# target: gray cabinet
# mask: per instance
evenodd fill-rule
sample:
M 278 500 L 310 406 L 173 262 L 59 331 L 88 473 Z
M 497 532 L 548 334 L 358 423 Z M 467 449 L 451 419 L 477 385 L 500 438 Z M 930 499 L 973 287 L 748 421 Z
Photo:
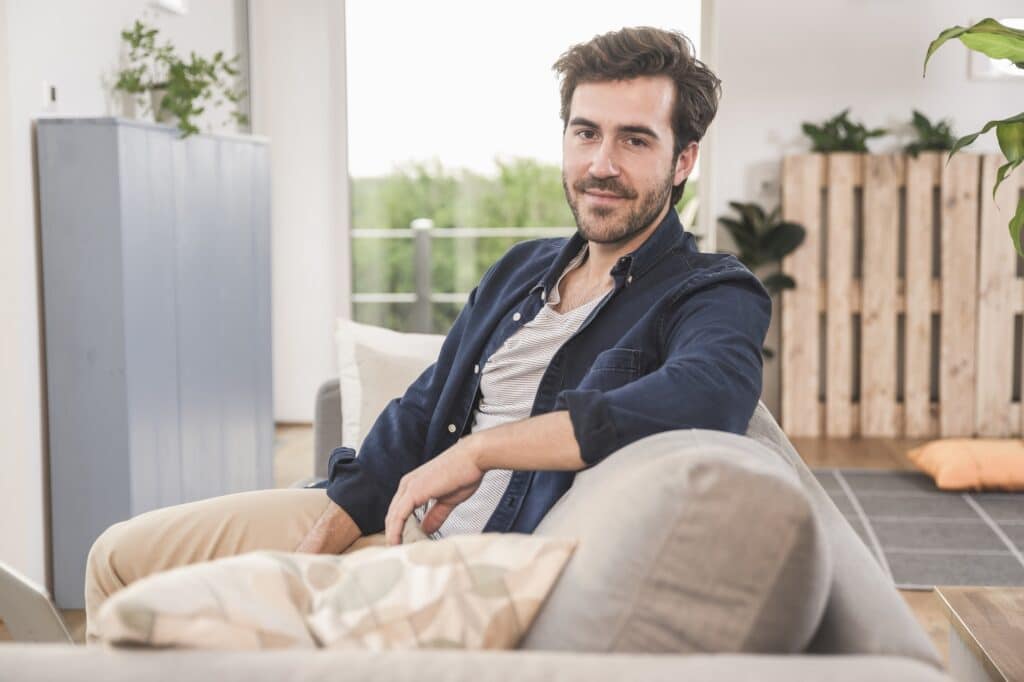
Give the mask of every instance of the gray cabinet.
M 37 147 L 43 284 L 53 576 L 56 602 L 63 608 L 82 608 L 85 561 L 93 540 L 109 525 L 155 508 L 223 494 L 272 486 L 272 430 L 269 145 L 254 137 L 202 135 L 180 140 L 174 128 L 112 118 L 62 118 L 37 121 Z

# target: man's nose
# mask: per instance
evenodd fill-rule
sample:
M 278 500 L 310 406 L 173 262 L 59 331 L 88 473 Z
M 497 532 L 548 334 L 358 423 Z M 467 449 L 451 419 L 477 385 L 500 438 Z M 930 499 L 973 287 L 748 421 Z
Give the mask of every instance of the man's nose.
M 619 172 L 614 156 L 614 142 L 611 138 L 606 138 L 597 149 L 594 156 L 591 161 L 589 171 L 591 175 L 601 178 L 617 176 Z

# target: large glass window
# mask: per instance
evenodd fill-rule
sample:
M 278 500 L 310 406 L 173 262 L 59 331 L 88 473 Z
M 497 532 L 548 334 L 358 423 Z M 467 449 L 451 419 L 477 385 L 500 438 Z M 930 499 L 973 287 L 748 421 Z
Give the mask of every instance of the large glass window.
M 648 25 L 679 30 L 691 38 L 700 55 L 700 0 L 668 4 L 660 0 L 498 3 L 458 0 L 418 3 L 349 0 L 346 4 L 349 171 L 351 180 L 354 319 L 406 331 L 446 332 L 481 274 L 515 242 L 538 237 L 571 235 L 576 229 L 561 188 L 561 127 L 557 79 L 550 66 L 569 46 L 624 26 Z M 677 208 L 688 227 L 695 220 L 699 166 L 687 183 L 686 193 Z

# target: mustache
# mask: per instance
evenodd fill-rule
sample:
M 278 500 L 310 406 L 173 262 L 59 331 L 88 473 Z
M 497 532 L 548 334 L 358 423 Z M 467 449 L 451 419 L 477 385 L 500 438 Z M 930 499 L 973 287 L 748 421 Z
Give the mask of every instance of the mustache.
M 603 192 L 612 193 L 621 197 L 629 199 L 636 199 L 637 193 L 633 190 L 620 183 L 617 178 L 598 178 L 590 176 L 579 180 L 573 184 L 573 188 L 576 192 L 581 193 L 591 190 L 597 190 Z

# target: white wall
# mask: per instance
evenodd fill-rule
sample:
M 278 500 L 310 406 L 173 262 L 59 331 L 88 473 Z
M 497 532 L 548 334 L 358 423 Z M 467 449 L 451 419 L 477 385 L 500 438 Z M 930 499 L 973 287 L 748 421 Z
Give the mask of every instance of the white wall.
M 316 389 L 323 381 L 338 376 L 333 339 L 334 319 L 349 315 L 350 288 L 349 221 L 345 103 L 344 2 L 340 0 L 250 1 L 250 31 L 253 131 L 271 137 L 273 202 L 272 225 L 274 402 L 276 420 L 287 422 L 312 422 Z
M 97 3 L 74 0 L 0 0 L 0 520 L 0 558 L 36 581 L 45 584 L 47 568 L 46 477 L 43 405 L 37 223 L 32 144 L 32 122 L 42 110 L 44 80 L 58 87 L 58 101 L 54 114 L 114 115 L 120 113 L 118 103 L 109 96 L 106 86 L 120 59 L 120 31 L 150 8 L 146 0 L 106 0 Z M 188 15 L 156 13 L 156 25 L 183 51 L 193 50 L 205 55 L 220 49 L 231 55 L 240 49 L 239 19 L 244 16 L 235 0 L 203 0 L 191 2 Z
M 871 127 L 906 127 L 914 107 L 932 118 L 953 118 L 954 132 L 962 135 L 979 129 L 986 121 L 1019 112 L 1024 96 L 1024 81 L 981 81 L 968 79 L 968 51 L 957 41 L 947 44 L 931 58 L 926 79 L 921 76 L 926 46 L 945 28 L 990 16 L 1011 17 L 1024 15 L 1020 0 L 843 0 L 787 0 L 771 3 L 748 0 L 715 0 L 710 35 L 705 45 L 711 50 L 712 66 L 723 81 L 723 96 L 716 120 L 706 177 L 711 181 L 710 207 L 715 218 L 728 212 L 728 200 L 759 201 L 771 208 L 779 202 L 778 177 L 782 155 L 810 151 L 799 127 L 803 121 L 819 122 L 850 106 L 852 118 Z M 765 374 L 765 403 L 775 412 L 778 407 L 778 362 L 769 362 Z M 897 151 L 901 141 L 887 136 L 869 141 L 869 149 L 880 152 Z M 992 151 L 998 149 L 992 134 L 976 143 L 971 150 Z M 778 348 L 778 308 L 767 345 Z M 721 249 L 731 248 L 729 237 L 719 230 L 718 242 Z

